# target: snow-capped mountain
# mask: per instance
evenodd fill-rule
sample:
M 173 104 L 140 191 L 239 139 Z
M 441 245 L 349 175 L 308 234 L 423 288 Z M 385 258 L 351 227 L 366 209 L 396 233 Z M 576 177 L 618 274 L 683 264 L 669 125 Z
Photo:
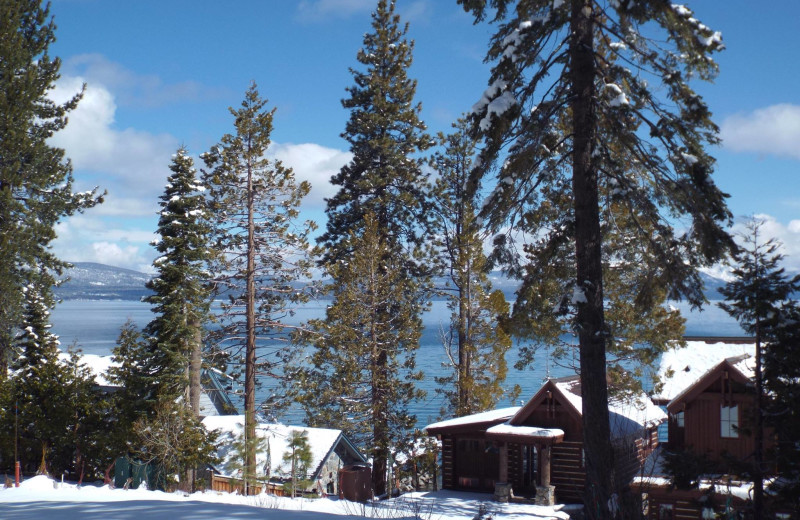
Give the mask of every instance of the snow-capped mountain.
M 109 300 L 139 300 L 151 292 L 144 286 L 151 276 L 147 274 L 131 270 L 96 263 L 78 262 L 70 269 L 65 271 L 63 279 L 68 279 L 54 290 L 56 297 L 62 299 Z

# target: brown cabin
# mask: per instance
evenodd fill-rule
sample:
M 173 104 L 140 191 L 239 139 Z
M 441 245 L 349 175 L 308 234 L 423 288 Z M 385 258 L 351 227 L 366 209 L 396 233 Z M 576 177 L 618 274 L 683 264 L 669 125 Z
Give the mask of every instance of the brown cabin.
M 530 498 L 539 504 L 577 503 L 582 500 L 585 477 L 580 386 L 578 376 L 548 380 L 524 406 L 491 411 L 432 424 L 425 428 L 427 433 L 441 438 L 443 487 L 449 489 L 493 492 L 500 501 L 512 496 Z M 617 482 L 629 482 L 647 456 L 658 445 L 657 426 L 667 418 L 665 414 L 643 395 L 635 399 L 609 402 L 609 415 L 617 465 L 615 473 Z
M 669 449 L 689 449 L 698 454 L 705 454 L 710 460 L 722 463 L 727 455 L 741 461 L 751 458 L 754 450 L 754 437 L 751 433 L 755 394 L 753 379 L 754 358 L 749 353 L 726 358 L 709 368 L 670 400 L 665 407 L 669 413 L 668 431 Z M 702 480 L 698 489 L 675 489 L 667 478 L 644 478 L 635 480 L 633 487 L 647 497 L 645 517 L 651 520 L 679 520 L 700 519 L 723 515 L 727 517 L 746 508 L 752 492 L 752 483 L 737 481 L 735 476 L 717 475 L 715 480 Z M 766 449 L 770 447 L 771 435 L 765 435 Z
M 699 454 L 707 454 L 712 460 L 720 461 L 725 453 L 742 461 L 751 456 L 754 449 L 754 437 L 746 433 L 752 425 L 753 408 L 755 397 L 752 367 L 755 361 L 749 356 L 743 355 L 725 359 L 710 369 L 694 383 L 674 398 L 666 407 L 669 414 L 668 432 L 670 448 L 690 448 Z

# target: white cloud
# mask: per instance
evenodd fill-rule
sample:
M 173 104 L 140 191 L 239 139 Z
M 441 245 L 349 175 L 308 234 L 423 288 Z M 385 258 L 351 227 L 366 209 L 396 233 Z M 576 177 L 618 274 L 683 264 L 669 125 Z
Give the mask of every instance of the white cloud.
M 176 103 L 195 102 L 220 98 L 225 94 L 225 89 L 209 87 L 194 81 L 186 81 L 167 85 L 159 76 L 137 74 L 118 63 L 112 62 L 102 55 L 93 53 L 74 56 L 65 61 L 62 67 L 62 75 L 84 78 L 90 86 L 101 85 L 114 92 L 115 98 L 122 106 L 134 106 L 138 108 L 155 108 Z
M 721 125 L 721 133 L 724 147 L 739 152 L 751 152 L 800 159 L 800 106 L 789 104 L 778 104 L 755 110 L 750 113 L 733 115 L 726 118 Z
M 763 222 L 760 229 L 761 239 L 762 243 L 774 238 L 782 244 L 779 252 L 784 255 L 783 267 L 788 271 L 795 272 L 800 272 L 800 220 L 792 220 L 785 224 L 766 214 L 758 214 L 753 217 Z M 738 235 L 746 233 L 745 224 L 748 218 L 742 218 L 734 224 L 731 231 L 741 244 L 741 240 Z
M 177 139 L 167 134 L 155 135 L 130 128 L 119 130 L 114 126 L 116 106 L 114 97 L 108 89 L 101 84 L 87 85 L 84 96 L 76 109 L 70 113 L 68 125 L 49 140 L 53 145 L 63 148 L 76 169 L 102 175 L 101 187 L 108 189 L 112 197 L 114 192 L 153 198 L 159 193 L 169 172 L 168 165 L 172 154 L 178 145 Z M 81 77 L 61 77 L 50 97 L 61 103 L 79 91 L 84 81 Z
M 312 187 L 311 191 L 303 202 L 303 207 L 309 209 L 320 209 L 325 207 L 325 198 L 334 195 L 338 188 L 330 184 L 330 178 L 352 159 L 352 153 L 311 143 L 293 144 L 273 144 L 269 151 L 269 155 L 283 162 L 284 165 L 292 168 L 298 180 L 308 181 Z

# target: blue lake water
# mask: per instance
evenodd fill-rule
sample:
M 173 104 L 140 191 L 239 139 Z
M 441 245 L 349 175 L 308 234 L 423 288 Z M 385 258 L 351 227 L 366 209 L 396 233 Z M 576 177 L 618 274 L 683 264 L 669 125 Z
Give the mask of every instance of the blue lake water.
M 68 300 L 59 304 L 52 312 L 53 332 L 60 337 L 63 350 L 74 344 L 87 354 L 110 355 L 123 324 L 129 319 L 141 329 L 154 317 L 149 304 L 135 301 L 94 301 Z M 425 400 L 414 404 L 412 410 L 417 416 L 420 426 L 437 420 L 443 401 L 434 391 L 435 386 L 434 377 L 443 374 L 442 363 L 446 361 L 440 338 L 440 329 L 449 321 L 449 312 L 444 301 L 436 301 L 422 319 L 425 327 L 417 357 L 417 365 L 425 374 L 425 379 L 419 384 L 428 394 Z M 735 321 L 713 304 L 706 307 L 702 312 L 690 311 L 688 305 L 680 302 L 672 302 L 687 318 L 686 334 L 693 336 L 741 336 L 743 332 Z M 527 399 L 537 390 L 547 375 L 555 377 L 567 375 L 569 370 L 556 366 L 548 360 L 545 351 L 538 354 L 535 365 L 524 371 L 514 370 L 513 365 L 517 358 L 514 348 L 508 360 L 509 368 L 506 384 L 509 388 L 518 383 L 522 389 L 521 399 Z M 310 319 L 324 317 L 327 301 L 309 302 L 292 317 L 296 324 Z M 292 410 L 281 419 L 290 423 L 302 423 L 302 411 Z M 519 404 L 505 401 L 500 406 Z M 265 387 L 270 387 L 269 382 L 265 381 Z M 266 389 L 260 392 L 266 396 Z

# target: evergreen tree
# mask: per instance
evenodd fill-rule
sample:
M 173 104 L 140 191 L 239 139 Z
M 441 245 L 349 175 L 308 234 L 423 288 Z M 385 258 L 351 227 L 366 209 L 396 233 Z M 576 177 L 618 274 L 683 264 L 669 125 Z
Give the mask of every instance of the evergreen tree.
M 364 47 L 358 52 L 357 60 L 366 70 L 350 69 L 356 84 L 348 88 L 349 98 L 343 100 L 342 105 L 351 112 L 343 137 L 348 141 L 354 159 L 330 179 L 340 189 L 327 203 L 328 225 L 319 242 L 323 247 L 323 264 L 345 257 L 351 252 L 343 249 L 351 231 L 363 229 L 365 215 L 370 212 L 376 217 L 380 233 L 409 249 L 403 256 L 412 272 L 419 271 L 413 248 L 419 247 L 425 239 L 420 223 L 424 221 L 426 177 L 421 170 L 421 160 L 415 156 L 429 147 L 431 139 L 424 133 L 425 125 L 418 119 L 422 106 L 413 104 L 417 81 L 407 78 L 407 70 L 412 62 L 413 42 L 406 41 L 407 25 L 401 28 L 399 16 L 395 12 L 394 1 L 380 0 L 372 17 L 373 32 L 364 35 Z
M 160 205 L 161 209 L 158 227 L 160 238 L 154 245 L 162 255 L 153 262 L 158 275 L 146 284 L 154 293 L 146 298 L 156 316 L 146 327 L 145 332 L 152 342 L 150 358 L 142 369 L 153 378 L 149 384 L 154 398 L 172 401 L 182 395 L 195 415 L 199 415 L 200 382 L 203 333 L 209 309 L 209 290 L 207 281 L 210 277 L 205 268 L 210 255 L 207 245 L 209 228 L 205 207 L 205 188 L 199 184 L 192 160 L 182 146 L 176 153 L 170 166 L 171 172 Z
M 380 0 L 372 17 L 373 32 L 364 35 L 364 45 L 356 57 L 365 70 L 350 69 L 356 84 L 347 89 L 349 96 L 341 102 L 351 114 L 342 137 L 349 141 L 353 159 L 330 179 L 340 190 L 327 201 L 327 229 L 319 239 L 323 252 L 322 264 L 329 273 L 345 276 L 343 280 L 333 279 L 335 295 L 354 282 L 345 264 L 355 255 L 353 234 L 365 234 L 368 220 L 374 225 L 377 236 L 372 239 L 383 256 L 377 259 L 376 273 L 387 273 L 381 282 L 394 284 L 381 288 L 382 293 L 398 295 L 379 315 L 370 316 L 376 328 L 371 334 L 373 343 L 380 336 L 380 347 L 368 361 L 375 366 L 343 368 L 347 371 L 362 370 L 378 379 L 366 380 L 364 384 L 373 386 L 375 393 L 370 398 L 373 414 L 370 450 L 374 453 L 373 492 L 381 496 L 386 490 L 386 472 L 391 440 L 402 433 L 390 425 L 407 426 L 405 407 L 411 394 L 399 391 L 407 386 L 392 387 L 398 368 L 389 364 L 401 354 L 412 368 L 421 330 L 420 315 L 430 278 L 423 241 L 427 232 L 426 207 L 426 178 L 421 169 L 422 159 L 415 156 L 429 147 L 430 141 L 419 118 L 420 106 L 413 103 L 417 83 L 407 77 L 407 69 L 411 65 L 413 45 L 406 40 L 407 26 L 402 27 L 393 2 Z M 400 418 L 385 415 L 388 406 L 396 406 L 403 411 Z M 353 325 L 347 316 L 341 315 L 341 322 L 330 324 L 334 329 Z M 396 394 L 400 400 L 390 404 L 386 392 Z M 342 354 L 331 352 L 332 362 Z M 333 365 L 330 370 L 336 374 L 340 367 Z M 319 356 L 318 363 L 327 362 Z M 351 303 L 341 302 L 343 308 Z
M 290 464 L 291 488 L 291 497 L 294 498 L 298 489 L 298 482 L 306 482 L 308 471 L 313 461 L 313 457 L 309 443 L 307 431 L 292 430 L 289 435 L 287 441 L 287 451 L 283 456 L 283 462 Z M 301 484 L 300 487 L 306 487 Z
M 709 55 L 722 48 L 721 36 L 699 22 L 685 6 L 667 3 L 527 0 L 459 0 L 480 21 L 491 11 L 499 27 L 492 39 L 486 60 L 495 62 L 487 91 L 473 109 L 474 130 L 486 140 L 474 177 L 478 179 L 496 171 L 498 182 L 483 208 L 490 226 L 496 230 L 504 226 L 531 235 L 524 251 L 542 264 L 534 272 L 547 272 L 547 257 L 562 248 L 569 251 L 570 264 L 552 267 L 574 275 L 574 282 L 560 288 L 575 317 L 573 327 L 578 336 L 586 462 L 585 509 L 589 518 L 609 518 L 608 501 L 612 491 L 613 464 L 609 430 L 606 349 L 611 331 L 605 318 L 603 206 L 610 198 L 627 217 L 619 233 L 637 247 L 643 262 L 637 267 L 648 273 L 640 301 L 653 300 L 659 290 L 671 297 L 685 297 L 696 307 L 704 301 L 698 267 L 718 260 L 733 243 L 722 227 L 730 220 L 724 197 L 710 178 L 713 160 L 704 149 L 718 142 L 717 129 L 703 100 L 687 85 L 690 78 L 712 79 L 718 69 Z M 552 203 L 562 204 L 567 200 L 571 211 L 542 230 L 536 212 Z M 520 260 L 509 239 L 498 243 L 507 260 Z M 674 231 L 673 223 L 681 221 L 682 233 Z M 601 197 L 606 186 L 608 199 Z
M 227 364 L 239 374 L 244 367 L 245 434 L 249 439 L 255 436 L 255 394 L 257 374 L 283 379 L 283 364 L 292 353 L 288 350 L 288 333 L 292 327 L 281 321 L 293 312 L 292 305 L 307 299 L 306 293 L 296 287 L 296 281 L 310 277 L 307 236 L 314 226 L 311 222 L 297 223 L 299 204 L 310 188 L 307 182 L 297 183 L 292 170 L 264 157 L 269 147 L 274 110 L 265 110 L 266 101 L 260 97 L 256 85 L 252 83 L 239 110 L 230 110 L 235 119 L 235 133 L 223 136 L 220 143 L 203 156 L 207 169 L 203 178 L 210 191 L 209 206 L 213 238 L 212 248 L 219 253 L 212 259 L 216 294 L 228 298 L 222 305 L 221 326 L 213 338 L 218 348 L 227 354 Z M 246 473 L 255 473 L 255 452 L 249 451 L 245 461 Z
M 440 144 L 445 150 L 434 154 L 430 164 L 439 175 L 433 186 L 434 234 L 437 238 L 438 251 L 447 282 L 442 291 L 447 298 L 451 316 L 450 325 L 443 333 L 443 340 L 448 361 L 446 365 L 452 373 L 436 378 L 438 385 L 437 392 L 443 394 L 447 403 L 447 415 L 464 416 L 493 408 L 505 392 L 502 385 L 507 373 L 506 353 L 511 347 L 511 338 L 500 322 L 508 316 L 509 306 L 502 291 L 492 291 L 488 276 L 488 263 L 483 250 L 485 235 L 482 225 L 476 217 L 477 194 L 466 190 L 475 150 L 475 141 L 467 136 L 466 120 L 459 120 L 454 126 L 455 132 L 449 136 L 439 135 Z M 518 388 L 510 393 L 512 401 L 518 392 Z
M 386 465 L 392 449 L 402 443 L 415 421 L 408 411 L 408 404 L 421 394 L 413 388 L 422 375 L 414 372 L 415 364 L 414 351 L 418 346 L 422 325 L 418 310 L 421 306 L 417 284 L 402 271 L 402 254 L 387 243 L 374 217 L 368 213 L 364 218 L 364 229 L 351 232 L 350 237 L 342 246 L 352 251 L 351 258 L 326 265 L 326 275 L 331 278 L 331 301 L 324 320 L 312 320 L 307 327 L 314 332 L 306 336 L 306 341 L 313 341 L 310 356 L 295 373 L 300 391 L 299 400 L 306 412 L 306 422 L 311 426 L 340 428 L 359 445 L 365 446 L 373 461 L 373 490 L 377 496 L 385 492 Z
M 110 396 L 113 421 L 107 431 L 106 446 L 107 446 L 106 477 L 117 458 L 122 455 L 133 455 L 137 448 L 135 440 L 136 436 L 134 425 L 138 420 L 154 415 L 157 403 L 156 396 L 152 389 L 152 379 L 146 370 L 152 354 L 151 343 L 147 341 L 132 321 L 128 320 L 122 327 L 112 354 L 113 365 L 109 369 L 109 381 L 119 389 Z
M 761 231 L 764 221 L 753 218 L 746 222 L 745 231 L 740 236 L 744 244 L 733 255 L 733 280 L 718 290 L 727 300 L 718 305 L 738 321 L 744 330 L 755 337 L 756 346 L 755 357 L 755 380 L 756 402 L 754 409 L 754 451 L 751 471 L 754 483 L 753 501 L 755 518 L 765 518 L 763 479 L 766 468 L 764 457 L 764 433 L 765 403 L 764 383 L 762 373 L 765 342 L 774 341 L 778 334 L 776 328 L 794 314 L 794 304 L 787 305 L 794 292 L 800 290 L 800 275 L 789 278 L 780 264 L 784 256 L 777 252 L 781 244 L 773 239 L 764 241 Z M 773 364 L 771 380 L 780 387 L 783 373 L 781 366 L 784 360 L 774 355 L 770 359 Z M 779 349 L 787 346 L 778 341 Z M 781 340 L 787 337 L 785 333 L 781 332 Z
M 135 454 L 138 459 L 146 463 L 156 463 L 167 488 L 180 483 L 173 480 L 176 476 L 186 474 L 189 470 L 217 462 L 216 449 L 217 434 L 206 430 L 200 421 L 189 408 L 182 404 L 166 401 L 157 404 L 155 412 L 151 417 L 142 417 L 134 424 L 137 446 Z M 181 488 L 186 491 L 193 491 L 193 482 L 184 482 Z
M 768 347 L 762 350 L 763 362 L 763 387 L 767 397 L 765 425 L 773 429 L 777 440 L 776 464 L 780 478 L 774 480 L 770 487 L 782 508 L 787 508 L 796 515 L 800 515 L 800 452 L 797 448 L 800 443 L 800 410 L 797 405 L 800 400 L 800 306 L 797 302 L 796 295 L 779 306 L 771 331 Z
M 10 0 L 0 3 L 0 88 L 0 99 L 0 256 L 3 260 L 0 264 L 0 377 L 6 377 L 9 364 L 13 359 L 11 344 L 21 322 L 26 299 L 22 289 L 33 283 L 33 278 L 46 278 L 40 283 L 47 293 L 66 264 L 54 255 L 49 245 L 56 237 L 54 226 L 63 218 L 91 207 L 103 199 L 95 192 L 73 193 L 72 167 L 62 150 L 48 145 L 47 140 L 66 125 L 66 114 L 75 108 L 82 94 L 78 94 L 62 105 L 56 104 L 47 97 L 59 76 L 60 60 L 49 55 L 48 48 L 55 39 L 55 25 L 49 16 L 48 7 L 41 7 L 41 0 Z
M 43 275 L 37 283 L 27 286 L 24 291 L 26 302 L 21 330 L 14 341 L 20 353 L 13 366 L 14 374 L 11 380 L 9 401 L 18 406 L 19 442 L 19 454 L 24 470 L 35 470 L 41 474 L 58 474 L 79 469 L 85 457 L 93 455 L 89 441 L 89 431 L 82 426 L 82 421 L 91 419 L 91 411 L 97 408 L 98 399 L 93 388 L 93 379 L 88 368 L 78 365 L 78 359 L 73 355 L 66 362 L 59 359 L 58 338 L 50 332 L 49 311 L 53 304 L 49 289 L 49 278 Z M 6 422 L 6 427 L 9 431 L 15 423 Z

